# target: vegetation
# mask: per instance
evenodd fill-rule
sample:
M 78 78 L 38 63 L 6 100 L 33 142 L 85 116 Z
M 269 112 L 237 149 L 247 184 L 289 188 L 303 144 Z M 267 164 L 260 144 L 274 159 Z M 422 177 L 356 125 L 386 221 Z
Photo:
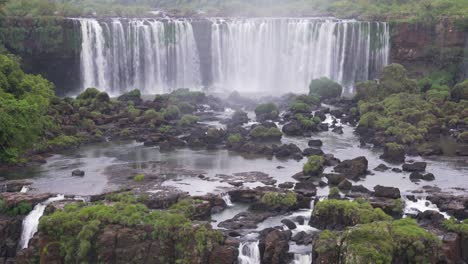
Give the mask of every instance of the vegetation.
M 448 230 L 452 232 L 456 232 L 457 233 L 465 235 L 463 236 L 468 236 L 468 221 L 466 218 L 465 220 L 460 222 L 455 219 L 453 217 L 449 219 L 444 221 L 443 223 L 443 227 Z
M 0 215 L 2 214 L 12 216 L 23 215 L 27 215 L 32 209 L 32 205 L 26 202 L 21 202 L 18 204 L 14 206 L 8 206 L 4 200 L 0 198 Z
M 140 182 L 144 180 L 145 179 L 145 175 L 143 174 L 139 174 L 135 176 L 133 177 L 135 178 L 133 178 L 135 182 Z
M 395 263 L 404 260 L 410 263 L 429 263 L 436 249 L 439 245 L 439 239 L 434 235 L 430 233 L 418 226 L 415 220 L 408 218 L 394 221 L 381 221 L 359 225 L 349 228 L 343 232 L 336 232 L 328 231 L 321 234 L 319 238 L 317 250 L 320 254 L 333 254 L 336 252 L 343 252 L 340 256 L 334 255 L 339 263 Z
M 261 201 L 264 205 L 265 204 L 271 208 L 286 207 L 291 207 L 297 204 L 297 197 L 295 193 L 293 192 L 282 193 L 274 192 L 267 192 L 262 196 Z
M 194 124 L 196 124 L 198 122 L 199 118 L 195 116 L 191 115 L 185 115 L 179 120 L 178 124 L 181 126 L 188 126 Z
M 341 85 L 325 77 L 321 77 L 323 78 L 312 80 L 309 86 L 309 91 L 310 95 L 317 95 L 322 99 L 330 99 L 340 97 L 343 89 Z
M 325 161 L 323 157 L 324 156 L 320 156 L 315 155 L 308 157 L 308 161 L 304 164 L 303 169 L 303 173 L 306 175 L 316 176 L 320 175 L 323 171 L 324 167 L 324 163 Z
M 228 136 L 227 143 L 232 146 L 233 145 L 237 144 L 238 143 L 242 140 L 242 136 L 239 134 L 232 134 Z
M 272 120 L 277 119 L 279 114 L 279 110 L 277 106 L 273 103 L 264 103 L 266 104 L 261 104 L 256 107 L 255 109 L 255 113 L 257 117 L 257 120 L 261 121 L 262 120 Z
M 277 128 L 275 127 L 269 128 L 259 125 L 250 131 L 249 135 L 255 140 L 263 141 L 276 140 L 280 140 L 282 136 L 282 132 Z
M 66 206 L 64 210 L 59 210 L 49 215 L 42 217 L 39 226 L 39 232 L 51 242 L 60 245 L 60 253 L 66 263 L 85 262 L 91 263 L 96 261 L 92 252 L 96 252 L 96 239 L 101 233 L 104 226 L 115 225 L 138 229 L 140 227 L 149 226 L 153 229 L 146 235 L 133 238 L 138 241 L 153 240 L 158 241 L 161 247 L 174 253 L 170 256 L 161 256 L 165 258 L 172 258 L 162 261 L 169 263 L 188 263 L 193 257 L 200 257 L 222 240 L 222 234 L 202 226 L 194 227 L 189 219 L 176 210 L 162 211 L 151 211 L 145 206 L 139 203 L 115 202 L 111 205 L 95 204 L 87 206 L 83 204 L 71 204 Z
M 53 88 L 53 84 L 39 76 L 27 74 L 20 69 L 19 63 L 17 58 L 0 55 L 0 159 L 0 163 L 15 163 L 23 152 L 39 141 L 45 130 L 52 125 L 52 121 L 46 114 L 51 101 L 54 96 Z

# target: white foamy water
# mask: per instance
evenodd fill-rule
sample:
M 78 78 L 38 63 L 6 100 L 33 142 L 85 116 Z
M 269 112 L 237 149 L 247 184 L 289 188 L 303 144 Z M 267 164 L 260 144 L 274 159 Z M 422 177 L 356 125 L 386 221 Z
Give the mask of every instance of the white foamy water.
M 233 205 L 233 204 L 231 200 L 231 198 L 229 194 L 230 193 L 222 193 L 221 196 L 224 201 L 228 207 L 234 206 Z
M 259 245 L 259 241 L 255 241 L 249 241 L 241 242 L 239 246 L 239 253 L 238 260 L 239 264 L 260 264 L 260 253 L 258 245 Z
M 407 199 L 407 198 L 403 197 L 404 203 L 405 201 L 404 215 L 417 215 L 418 213 L 428 211 L 426 210 L 436 211 L 442 214 L 446 219 L 450 218 L 450 217 L 447 213 L 443 212 L 441 212 L 439 208 L 434 204 L 428 200 L 424 198 L 417 198 L 416 202 Z
M 30 240 L 38 230 L 39 221 L 42 216 L 47 205 L 51 203 L 56 201 L 60 201 L 65 199 L 64 195 L 57 195 L 56 197 L 52 197 L 41 203 L 37 204 L 29 214 L 24 218 L 22 226 L 22 232 L 19 244 L 19 248 L 22 249 L 27 248 Z
M 294 254 L 294 261 L 293 259 L 292 264 L 311 264 L 312 262 L 312 252 L 305 254 Z

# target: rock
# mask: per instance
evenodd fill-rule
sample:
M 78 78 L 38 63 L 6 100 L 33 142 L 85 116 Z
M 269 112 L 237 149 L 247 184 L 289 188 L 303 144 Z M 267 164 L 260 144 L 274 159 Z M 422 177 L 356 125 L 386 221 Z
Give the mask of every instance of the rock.
M 432 210 L 426 210 L 426 211 L 419 213 L 416 217 L 417 221 L 418 219 L 418 224 L 424 227 L 440 227 L 440 226 L 445 219 L 443 215 L 436 211 Z
M 412 172 L 424 172 L 426 168 L 427 164 L 426 162 L 415 162 L 413 163 L 404 163 L 402 167 L 403 171 Z
M 391 170 L 393 171 L 391 172 L 400 173 L 403 171 L 399 168 L 392 168 Z
M 238 255 L 239 255 L 238 248 L 233 246 L 229 246 L 223 245 L 225 246 L 216 246 L 210 253 L 209 264 L 229 264 L 236 263 Z
M 303 130 L 299 122 L 295 121 L 291 121 L 283 126 L 282 131 L 285 135 L 292 136 L 300 136 L 303 134 Z
M 292 144 L 284 144 L 278 147 L 274 148 L 273 149 L 274 154 L 278 157 L 280 158 L 293 157 L 298 157 L 302 158 L 302 152 L 298 146 L 297 148 L 297 145 L 290 143 Z
M 85 172 L 81 170 L 77 169 L 72 171 L 72 176 L 76 176 L 83 177 L 85 174 Z
M 292 241 L 296 242 L 297 245 L 307 245 L 312 244 L 312 243 L 316 237 L 316 233 L 309 234 L 303 231 L 301 231 L 294 235 L 291 239 Z
M 442 238 L 442 247 L 443 255 L 446 259 L 445 258 L 445 263 L 461 263 L 462 261 L 461 256 L 462 258 L 461 248 L 462 250 L 461 243 L 461 237 L 459 234 L 448 232 L 450 233 L 445 233 Z
M 5 205 L 9 208 L 9 207 L 13 207 L 19 204 L 20 203 L 28 203 L 33 207 L 39 203 L 44 201 L 53 196 L 52 194 L 48 193 L 35 194 L 31 193 L 9 192 L 5 193 L 0 193 L 0 199 L 3 199 Z
M 308 146 L 311 147 L 321 147 L 323 144 L 324 143 L 320 140 L 309 140 L 308 142 Z
M 354 185 L 351 187 L 351 191 L 354 192 L 366 194 L 370 194 L 371 192 L 371 191 L 362 185 Z
M 342 180 L 338 185 L 338 188 L 342 191 L 347 191 L 351 189 L 352 187 L 352 183 L 350 182 L 346 179 Z
M 4 259 L 11 258 L 15 257 L 19 242 L 21 237 L 22 229 L 22 217 L 12 217 L 0 214 L 0 258 L 3 264 Z
M 331 173 L 329 174 L 325 174 L 323 175 L 327 178 L 329 186 L 330 185 L 337 185 L 345 179 L 344 175 Z
M 325 162 L 324 163 L 325 166 L 334 166 L 338 165 L 341 161 L 338 159 L 334 157 L 335 156 L 331 154 L 328 154 L 324 155 Z
M 235 203 L 237 202 L 242 203 L 251 203 L 256 202 L 260 200 L 263 194 L 264 193 L 254 189 L 240 189 L 236 190 L 233 190 L 228 192 L 231 198 L 231 201 Z
M 261 258 L 261 263 L 278 264 L 285 264 L 289 263 L 289 241 L 291 237 L 291 231 L 281 231 L 274 229 L 268 229 L 263 231 L 262 230 L 259 246 Z
M 430 173 L 426 173 L 428 174 L 424 174 L 422 178 L 423 180 L 427 181 L 431 181 L 435 180 L 435 178 L 434 174 Z
M 305 217 L 303 216 L 297 216 L 295 219 L 298 224 L 300 225 L 304 225 L 305 221 Z
M 317 191 L 317 189 L 314 183 L 313 182 L 303 181 L 304 182 L 299 182 L 295 184 L 294 190 L 295 192 L 303 195 L 307 197 L 311 197 L 316 195 Z
M 402 216 L 403 212 L 402 202 L 398 199 L 389 198 L 381 197 L 372 197 L 368 199 L 369 202 L 373 208 L 379 208 L 385 212 L 387 214 L 396 218 L 400 218 Z
M 316 155 L 321 156 L 325 153 L 320 149 L 314 148 L 307 148 L 302 151 L 302 155 L 307 157 L 309 156 Z
M 259 223 L 270 217 L 274 216 L 278 214 L 277 212 L 273 212 L 261 211 L 257 210 L 255 211 L 250 211 L 242 212 L 236 215 L 232 218 L 219 223 L 218 226 L 230 230 L 249 229 L 253 229 L 257 228 L 258 223 Z
M 380 164 L 375 168 L 373 169 L 376 171 L 377 171 L 381 172 L 389 170 L 390 168 L 384 164 Z
M 389 143 L 384 146 L 384 153 L 379 157 L 389 162 L 391 162 L 400 163 L 405 161 L 405 150 L 403 146 L 398 144 L 393 143 Z
M 341 127 L 336 127 L 332 129 L 332 132 L 336 133 L 341 135 L 341 134 L 345 133 L 343 132 L 343 128 Z
M 401 198 L 400 191 L 398 188 L 392 187 L 387 187 L 379 185 L 378 185 L 374 187 L 374 192 L 376 197 L 381 197 L 395 199 Z
M 288 229 L 293 230 L 297 228 L 296 224 L 292 221 L 288 219 L 285 219 L 281 220 L 281 223 L 285 224 L 284 225 L 288 227 Z
M 279 188 L 289 189 L 294 187 L 294 183 L 292 182 L 285 182 L 278 185 Z
M 341 162 L 341 163 L 334 167 L 334 171 L 342 174 L 349 179 L 357 180 L 360 177 L 365 175 L 367 171 L 368 166 L 368 162 L 366 158 L 362 156 L 351 160 L 345 160 Z
M 422 179 L 423 175 L 421 173 L 417 172 L 412 172 L 409 177 L 411 181 L 418 181 Z
M 0 190 L 8 192 L 20 192 L 23 187 L 25 186 L 29 186 L 33 183 L 31 181 L 27 180 L 11 180 L 7 181 L 4 181 L 0 182 Z M 6 188 L 3 187 L 6 186 Z
M 233 186 L 238 187 L 243 186 L 243 182 L 239 181 L 230 181 L 227 183 Z

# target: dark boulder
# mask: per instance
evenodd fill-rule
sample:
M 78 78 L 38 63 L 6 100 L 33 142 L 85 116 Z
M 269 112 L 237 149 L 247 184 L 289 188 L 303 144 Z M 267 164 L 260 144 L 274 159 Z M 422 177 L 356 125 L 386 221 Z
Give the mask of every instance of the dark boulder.
M 261 263 L 278 264 L 286 264 L 290 262 L 289 249 L 289 241 L 291 237 L 291 231 L 281 231 L 274 229 L 268 229 L 261 232 L 261 236 L 259 244 L 260 253 L 261 257 Z
M 387 198 L 396 199 L 401 198 L 400 190 L 398 188 L 392 187 L 387 187 L 379 185 L 378 185 L 374 187 L 374 192 L 376 197 L 380 197 Z
M 295 184 L 294 191 L 297 193 L 303 195 L 307 197 L 311 197 L 316 195 L 317 191 L 317 189 L 316 185 L 312 182 L 306 181 L 302 181 L 304 182 L 299 182 Z
M 288 227 L 288 229 L 293 230 L 297 228 L 296 224 L 292 221 L 288 219 L 285 219 L 281 220 L 281 223 L 285 224 L 284 225 Z
M 83 177 L 85 174 L 85 172 L 81 170 L 77 169 L 72 171 L 72 176 L 76 176 Z
M 404 163 L 402 167 L 403 171 L 412 172 L 424 172 L 426 168 L 427 164 L 426 162 L 415 162 L 413 163 Z
M 376 171 L 377 171 L 381 172 L 389 170 L 390 168 L 384 164 L 380 164 L 375 168 L 373 169 Z
M 384 153 L 379 157 L 389 162 L 393 162 L 397 163 L 404 162 L 405 160 L 405 150 L 403 146 L 397 144 L 391 143 L 389 143 L 384 146 Z
M 422 178 L 423 180 L 427 181 L 431 181 L 435 180 L 435 178 L 434 174 L 430 173 L 426 173 L 428 174 L 424 174 Z
M 283 126 L 282 131 L 285 135 L 292 136 L 299 136 L 303 135 L 303 130 L 299 122 L 295 121 L 291 121 Z
M 342 180 L 338 185 L 338 188 L 342 191 L 347 191 L 351 190 L 352 186 L 352 183 L 346 179 Z
M 346 178 L 341 174 L 337 174 L 331 173 L 329 174 L 322 174 L 327 178 L 329 186 L 330 185 L 337 185 Z
M 342 174 L 349 179 L 357 180 L 359 177 L 364 176 L 366 175 L 368 166 L 368 162 L 366 158 L 362 156 L 351 160 L 345 160 L 341 162 L 341 163 L 334 167 L 334 171 Z
M 325 153 L 320 149 L 316 148 L 307 148 L 302 151 L 302 155 L 308 157 L 306 156 L 311 156 L 316 155 L 321 156 Z
M 308 142 L 308 146 L 311 147 L 321 147 L 323 144 L 324 143 L 320 140 L 309 140 Z

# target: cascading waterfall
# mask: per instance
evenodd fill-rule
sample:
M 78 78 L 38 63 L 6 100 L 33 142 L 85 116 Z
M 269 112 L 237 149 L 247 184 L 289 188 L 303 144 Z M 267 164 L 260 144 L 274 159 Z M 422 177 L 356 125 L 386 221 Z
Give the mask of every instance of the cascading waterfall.
M 222 192 L 221 197 L 224 201 L 228 207 L 234 206 L 233 205 L 233 204 L 231 200 L 231 198 L 229 194 L 230 193 L 223 193 Z
M 56 201 L 60 201 L 65 199 L 64 195 L 57 195 L 56 197 L 52 197 L 41 203 L 37 204 L 29 214 L 24 218 L 22 226 L 22 232 L 19 244 L 19 248 L 22 249 L 27 248 L 30 240 L 38 230 L 39 221 L 42 216 L 47 205 L 51 203 Z
M 362 81 L 376 78 L 384 66 L 389 63 L 389 25 L 382 22 L 364 22 L 326 18 L 211 18 L 200 24 L 200 20 L 167 18 L 163 19 L 153 19 L 149 18 L 133 19 L 118 18 L 101 20 L 80 18 L 75 20 L 80 24 L 82 39 L 81 62 L 82 88 L 95 87 L 115 95 L 137 88 L 147 94 L 169 92 L 178 88 L 199 89 L 203 86 L 222 91 L 232 91 L 269 93 L 306 92 L 308 85 L 313 78 L 328 77 L 348 88 L 344 93 L 352 93 L 352 87 L 356 81 Z
M 201 86 L 199 54 L 197 48 L 191 23 L 187 20 L 167 20 L 163 21 L 152 19 L 115 19 L 103 21 L 98 21 L 94 19 L 76 19 L 80 22 L 82 39 L 81 62 L 82 88 L 95 87 L 115 95 L 137 88 L 144 93 L 158 93 L 167 92 L 171 89 L 187 87 L 196 88 Z
M 313 260 L 312 259 L 312 253 L 308 253 L 306 254 L 294 254 L 294 261 L 293 259 L 292 264 L 311 264 Z
M 360 22 L 349 20 L 303 18 L 252 18 L 250 19 L 213 19 L 212 30 L 212 66 L 213 84 L 222 89 L 249 92 L 306 92 L 310 81 L 315 78 L 328 77 L 340 83 L 346 87 L 352 88 L 354 82 L 376 78 L 383 67 L 388 64 L 389 52 L 389 31 L 387 23 L 375 22 Z
M 241 242 L 239 246 L 239 255 L 238 260 L 239 264 L 260 264 L 260 259 L 259 242 L 258 240 L 256 241 L 249 241 Z

